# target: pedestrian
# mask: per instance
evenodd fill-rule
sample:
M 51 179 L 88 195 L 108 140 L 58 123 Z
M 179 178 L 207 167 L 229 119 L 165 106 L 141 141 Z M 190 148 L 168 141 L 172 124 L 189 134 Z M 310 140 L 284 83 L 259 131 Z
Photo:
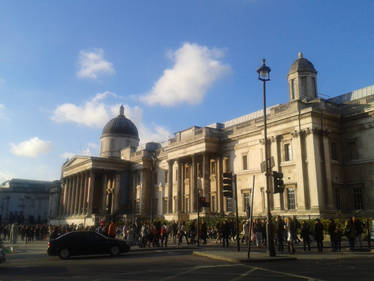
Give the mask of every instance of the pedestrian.
M 320 220 L 317 217 L 314 230 L 315 235 L 315 239 L 317 244 L 318 251 L 321 252 L 323 251 L 323 239 L 324 237 L 323 226 Z
M 334 251 L 336 250 L 335 241 L 336 240 L 335 238 L 336 226 L 335 221 L 331 218 L 330 218 L 328 227 L 328 231 L 330 238 L 331 245 L 332 251 Z
M 362 235 L 364 228 L 363 224 L 362 223 L 359 218 L 358 218 L 354 216 L 353 219 L 354 224 L 356 232 L 356 236 L 355 240 L 359 241 L 358 242 L 359 247 L 362 248 Z
M 227 220 L 225 220 L 222 225 L 222 243 L 223 247 L 229 247 L 229 241 L 230 231 L 230 227 Z
M 201 226 L 201 236 L 200 234 L 202 241 L 203 239 L 203 244 L 207 244 L 207 226 L 206 222 L 203 222 Z
M 276 220 L 277 226 L 277 231 L 276 231 L 278 246 L 278 251 L 281 251 L 281 253 L 284 249 L 283 242 L 285 226 L 283 219 L 279 216 L 278 216 Z
M 161 228 L 161 247 L 167 247 L 169 231 L 170 231 L 168 225 L 165 223 L 164 223 Z
M 261 247 L 262 245 L 262 226 L 260 220 L 256 219 L 254 222 L 254 230 L 256 245 L 257 247 Z
M 178 238 L 179 236 L 178 242 L 178 246 L 183 242 L 183 238 L 184 236 L 187 244 L 188 246 L 189 242 L 187 236 L 185 224 L 185 222 L 184 222 L 180 223 L 180 224 L 178 228 Z
M 111 220 L 111 224 L 110 222 L 107 233 L 108 237 L 113 238 L 115 238 L 116 234 L 116 225 L 113 220 L 112 222 Z
M 302 224 L 301 229 L 301 237 L 303 241 L 303 244 L 304 252 L 308 249 L 309 253 L 311 251 L 311 247 L 310 242 L 311 242 L 310 237 L 310 226 L 308 222 L 304 221 Z
M 347 238 L 349 242 L 349 246 L 351 251 L 353 251 L 355 247 L 355 242 L 356 234 L 355 225 L 352 217 L 348 219 L 345 225 L 344 234 Z
M 290 254 L 294 254 L 295 252 L 294 241 L 292 232 L 293 230 L 293 223 L 289 217 L 288 216 L 285 220 L 285 230 L 287 237 L 288 251 Z

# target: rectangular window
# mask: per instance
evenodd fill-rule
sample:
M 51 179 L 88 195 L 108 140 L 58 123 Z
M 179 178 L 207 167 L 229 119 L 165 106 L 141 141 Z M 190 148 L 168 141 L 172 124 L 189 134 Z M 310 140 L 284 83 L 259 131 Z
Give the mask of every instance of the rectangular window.
M 190 209 L 189 198 L 185 198 L 185 212 L 188 213 L 190 212 Z
M 291 99 L 295 99 L 295 79 L 291 79 Z
M 135 208 L 135 210 L 136 214 L 140 214 L 140 201 L 136 201 Z
M 337 160 L 337 146 L 335 142 L 332 142 L 331 145 L 331 159 L 333 160 Z
M 295 192 L 294 188 L 288 188 L 287 191 L 287 197 L 288 209 L 291 210 L 295 209 Z
M 248 155 L 243 155 L 242 158 L 242 164 L 243 170 L 247 170 L 248 169 L 247 156 Z
M 162 206 L 163 210 L 163 214 L 166 214 L 168 211 L 168 200 L 169 199 L 165 198 L 163 200 L 163 208 Z
M 335 192 L 336 208 L 337 210 L 341 210 L 341 194 L 339 189 L 336 189 Z
M 244 193 L 243 196 L 243 211 L 246 212 L 248 210 L 250 202 L 249 197 L 250 199 L 249 194 L 250 193 Z
M 216 212 L 217 211 L 216 200 L 216 196 L 211 196 L 211 210 L 212 212 Z
M 284 161 L 291 161 L 292 159 L 292 152 L 291 145 L 292 144 L 288 143 L 284 145 Z
M 361 187 L 357 187 L 353 189 L 353 197 L 354 209 L 356 210 L 363 209 L 363 202 L 362 191 Z
M 216 174 L 216 163 L 217 162 L 213 161 L 211 163 L 211 174 L 214 175 Z
M 232 210 L 232 198 L 226 197 L 225 196 L 226 200 L 226 210 L 227 212 L 231 212 Z

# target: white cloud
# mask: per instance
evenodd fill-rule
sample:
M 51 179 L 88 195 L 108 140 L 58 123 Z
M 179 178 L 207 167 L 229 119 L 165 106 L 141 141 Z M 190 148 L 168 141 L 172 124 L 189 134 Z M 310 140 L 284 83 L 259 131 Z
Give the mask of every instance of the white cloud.
M 215 48 L 209 49 L 208 47 L 190 43 L 186 43 L 174 53 L 170 52 L 166 55 L 175 63 L 173 67 L 165 70 L 161 78 L 155 84 L 150 92 L 140 98 L 145 103 L 149 105 L 156 105 L 171 106 L 185 102 L 191 104 L 199 104 L 206 94 L 209 87 L 224 74 L 230 71 L 230 67 L 218 60 L 223 57 L 223 51 Z
M 80 106 L 68 103 L 60 105 L 55 109 L 53 114 L 52 119 L 53 120 L 60 123 L 67 122 L 71 122 L 91 127 L 103 127 L 112 115 L 108 111 L 107 106 L 101 102 L 104 99 L 109 96 L 116 96 L 112 93 L 107 91 L 103 93 L 99 93 L 91 100 L 86 102 L 84 105 Z
M 98 150 L 99 146 L 95 143 L 88 143 L 85 148 L 77 153 L 66 152 L 62 154 L 61 153 L 61 158 L 65 159 L 71 159 L 74 155 L 78 155 L 93 156 L 98 155 Z
M 104 59 L 104 53 L 103 49 L 94 49 L 90 51 L 86 50 L 80 51 L 78 63 L 79 65 L 79 70 L 76 75 L 80 78 L 84 78 L 97 79 L 99 74 L 106 74 L 110 75 L 115 73 L 113 66 L 113 64 L 108 61 Z
M 32 157 L 36 157 L 49 152 L 52 150 L 52 143 L 49 141 L 44 141 L 38 138 L 39 137 L 35 137 L 28 140 L 22 142 L 18 144 L 11 143 L 11 153 L 12 153 L 18 156 Z
M 70 159 L 76 154 L 69 152 L 65 152 L 60 155 L 61 157 L 62 158 L 66 160 L 66 159 Z
M 119 109 L 121 104 L 105 103 L 105 99 L 111 96 L 111 97 L 120 98 L 115 94 L 107 91 L 103 93 L 99 93 L 94 97 L 81 106 L 73 104 L 64 104 L 57 107 L 54 111 L 52 118 L 55 122 L 70 122 L 91 127 L 103 128 L 108 121 L 119 114 Z M 150 127 L 143 123 L 143 109 L 138 106 L 132 107 L 124 103 L 124 110 L 125 116 L 135 124 L 138 130 L 141 143 L 149 141 L 165 141 L 172 134 L 165 128 L 156 124 L 152 124 Z M 94 147 L 93 144 L 88 144 L 86 148 L 77 153 L 81 155 L 93 155 L 97 151 L 98 153 L 98 147 Z M 67 152 L 61 155 L 65 159 L 70 157 L 75 154 Z

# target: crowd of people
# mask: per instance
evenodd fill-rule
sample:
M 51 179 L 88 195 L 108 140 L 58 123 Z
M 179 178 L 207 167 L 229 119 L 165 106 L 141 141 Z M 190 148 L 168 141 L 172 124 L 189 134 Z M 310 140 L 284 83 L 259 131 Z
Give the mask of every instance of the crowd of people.
M 118 224 L 113 221 L 109 223 L 102 222 L 95 226 L 85 227 L 81 225 L 73 225 L 54 226 L 46 224 L 0 224 L 0 240 L 7 240 L 14 245 L 18 239 L 28 244 L 35 240 L 42 240 L 53 239 L 67 232 L 78 230 L 94 230 L 109 237 L 123 239 L 131 245 L 137 245 L 141 247 L 167 247 L 170 240 L 175 245 L 179 246 L 183 244 L 193 245 L 199 242 L 206 245 L 208 238 L 225 247 L 229 247 L 229 243 L 237 238 L 237 231 L 236 224 L 231 220 L 224 219 L 209 227 L 204 220 L 198 230 L 196 221 L 184 222 L 169 222 L 163 221 L 126 223 Z M 295 217 L 287 217 L 283 218 L 278 216 L 273 220 L 273 238 L 278 251 L 283 252 L 286 245 L 289 253 L 294 254 L 296 244 L 303 244 L 303 251 L 311 251 L 311 244 L 314 240 L 319 253 L 323 251 L 325 234 L 329 236 L 332 251 L 341 251 L 341 242 L 343 236 L 347 237 L 350 249 L 354 250 L 357 245 L 362 248 L 362 237 L 365 227 L 361 220 L 355 217 L 349 218 L 343 226 L 330 219 L 324 226 L 320 219 L 300 221 Z M 266 247 L 267 242 L 266 227 L 266 219 L 254 219 L 251 226 L 249 220 L 244 220 L 242 226 L 239 230 L 241 243 L 250 243 L 257 248 Z
M 344 226 L 337 224 L 334 219 L 329 219 L 328 223 L 324 225 L 319 218 L 312 220 L 305 220 L 300 223 L 296 217 L 291 218 L 291 217 L 282 218 L 277 216 L 273 225 L 274 241 L 279 252 L 283 251 L 286 244 L 290 254 L 295 254 L 295 244 L 300 244 L 302 243 L 304 251 L 311 251 L 311 244 L 314 239 L 317 248 L 319 252 L 323 252 L 324 244 L 325 234 L 329 236 L 330 243 L 332 251 L 341 251 L 341 247 L 342 237 L 345 236 L 349 243 L 350 250 L 353 250 L 357 247 L 356 240 L 359 248 L 362 248 L 362 238 L 365 227 L 364 223 L 357 217 L 352 217 L 346 220 Z M 253 242 L 256 247 L 262 247 L 266 246 L 266 219 L 255 219 L 252 224 L 251 229 L 249 229 L 249 221 L 244 221 L 243 228 L 244 234 L 242 240 L 251 243 Z

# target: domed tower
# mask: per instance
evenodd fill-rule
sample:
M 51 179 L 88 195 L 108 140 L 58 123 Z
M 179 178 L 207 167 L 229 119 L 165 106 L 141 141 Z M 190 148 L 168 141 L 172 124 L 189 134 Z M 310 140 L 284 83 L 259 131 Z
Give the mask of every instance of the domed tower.
M 288 74 L 289 94 L 291 100 L 305 99 L 310 100 L 317 98 L 317 84 L 316 80 L 317 76 L 317 72 L 315 69 L 313 64 L 308 60 L 304 58 L 302 53 L 300 51 L 298 54 L 298 59 L 292 64 Z
M 101 142 L 100 157 L 115 158 L 121 158 L 121 150 L 127 147 L 131 147 L 135 151 L 139 143 L 139 138 L 138 131 L 136 127 L 133 122 L 125 117 L 124 112 L 124 108 L 121 104 L 120 111 L 118 116 L 110 120 L 105 126 L 102 132 L 101 138 Z

